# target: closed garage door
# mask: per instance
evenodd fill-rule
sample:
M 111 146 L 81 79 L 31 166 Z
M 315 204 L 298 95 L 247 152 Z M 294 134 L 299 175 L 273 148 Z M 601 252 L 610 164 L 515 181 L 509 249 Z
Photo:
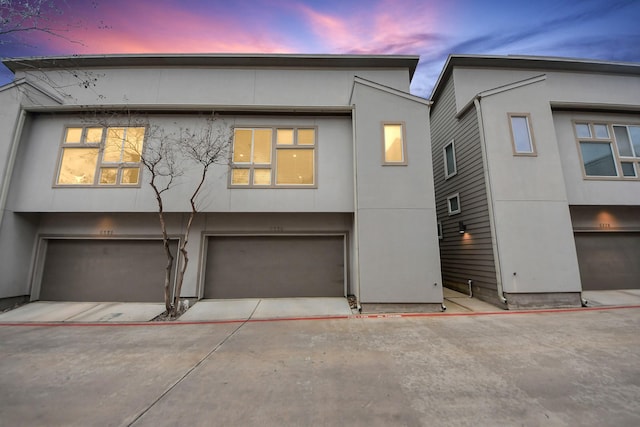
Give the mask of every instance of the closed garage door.
M 640 287 L 640 233 L 576 233 L 575 238 L 582 285 L 583 290 L 632 289 Z
M 161 241 L 157 240 L 48 240 L 39 299 L 47 301 L 144 302 L 162 302 L 164 298 L 164 283 L 166 260 Z M 175 242 L 172 249 L 174 254 L 177 247 Z
M 217 236 L 210 237 L 208 243 L 204 298 L 220 299 L 231 298 L 321 297 L 344 296 L 344 236 Z

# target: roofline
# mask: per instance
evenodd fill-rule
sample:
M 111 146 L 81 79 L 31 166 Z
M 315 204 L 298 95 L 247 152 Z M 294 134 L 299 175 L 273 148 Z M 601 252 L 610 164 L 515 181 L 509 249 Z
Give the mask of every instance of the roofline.
M 640 63 L 622 62 L 599 60 L 556 57 L 511 55 L 507 56 L 474 55 L 469 54 L 450 54 L 447 59 L 429 98 L 433 102 L 438 98 L 446 81 L 455 67 L 494 68 L 517 69 L 527 69 L 553 71 L 567 71 L 632 75 L 640 76 Z
M 231 67 L 305 67 L 332 68 L 408 68 L 412 79 L 420 59 L 418 55 L 343 55 L 321 54 L 180 54 L 173 54 L 113 54 L 12 58 L 2 60 L 3 64 L 13 72 L 28 69 L 104 67 L 134 67 L 157 66 L 170 67 L 174 66 Z

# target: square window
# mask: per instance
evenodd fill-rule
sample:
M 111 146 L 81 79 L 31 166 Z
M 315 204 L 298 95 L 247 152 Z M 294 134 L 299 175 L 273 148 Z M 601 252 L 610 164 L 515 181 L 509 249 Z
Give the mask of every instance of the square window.
M 458 192 L 457 194 L 448 197 L 447 199 L 447 203 L 448 211 L 449 215 L 454 215 L 460 213 L 461 211 L 460 200 Z
M 576 134 L 578 138 L 591 138 L 591 132 L 589 124 L 585 123 L 576 123 L 575 126 Z
M 527 114 L 509 114 L 512 143 L 514 154 L 519 155 L 535 155 L 535 147 L 532 130 L 530 126 L 530 116 Z
M 294 134 L 293 129 L 277 129 L 277 134 L 276 132 L 277 138 L 277 144 L 280 145 L 293 145 L 294 139 Z
M 622 168 L 623 176 L 626 177 L 637 177 L 636 168 L 635 169 L 635 164 L 631 162 L 622 162 Z
M 299 145 L 314 145 L 315 143 L 315 129 L 298 129 L 297 132 L 297 140 Z
M 57 181 L 57 184 L 64 185 L 93 185 L 99 153 L 99 148 L 63 148 L 62 159 Z
M 594 128 L 596 137 L 598 139 L 609 139 L 609 133 L 608 126 L 604 124 L 594 124 Z
M 584 168 L 585 174 L 587 176 L 604 177 L 617 177 L 617 172 L 616 165 L 610 143 L 592 142 L 587 142 L 581 141 L 580 145 Z
M 449 144 L 445 145 L 443 152 L 444 162 L 445 180 L 453 176 L 457 173 L 457 167 L 456 162 L 454 141 L 452 140 Z
M 248 185 L 249 183 L 249 169 L 232 169 L 232 176 L 231 180 L 232 184 L 237 185 Z
M 279 149 L 277 152 L 277 168 L 276 183 L 280 185 L 314 185 L 314 151 L 309 149 Z
M 384 142 L 384 160 L 383 164 L 390 165 L 407 165 L 406 156 L 406 147 L 404 141 L 404 125 L 395 123 L 393 124 L 383 124 Z
M 254 169 L 253 182 L 254 185 L 271 185 L 271 169 Z
M 80 143 L 82 140 L 82 133 L 83 129 L 81 128 L 67 128 L 64 142 L 67 143 Z

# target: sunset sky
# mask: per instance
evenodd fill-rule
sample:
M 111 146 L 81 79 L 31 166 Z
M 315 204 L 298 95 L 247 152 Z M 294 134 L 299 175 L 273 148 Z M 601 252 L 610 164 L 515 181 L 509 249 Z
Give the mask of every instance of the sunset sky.
M 121 53 L 297 53 L 340 54 L 405 54 L 420 55 L 421 61 L 411 88 L 413 94 L 427 98 L 449 53 L 543 55 L 640 62 L 640 0 L 313 0 L 300 1 L 278 0 L 58 0 L 60 14 L 50 14 L 48 25 L 62 31 L 63 38 L 41 33 L 18 33 L 11 37 L 0 35 L 0 57 Z M 3 67 L 0 71 L 0 86 L 11 80 L 11 73 Z

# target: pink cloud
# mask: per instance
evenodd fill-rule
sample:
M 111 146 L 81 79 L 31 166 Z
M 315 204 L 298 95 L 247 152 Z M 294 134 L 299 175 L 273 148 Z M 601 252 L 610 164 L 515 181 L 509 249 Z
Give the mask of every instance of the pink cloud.
M 211 14 L 165 2 L 136 1 L 127 3 L 126 7 L 102 7 L 94 11 L 92 16 L 85 16 L 84 21 L 98 22 L 95 26 L 85 22 L 85 28 L 71 28 L 67 35 L 69 39 L 80 41 L 83 44 L 72 44 L 63 39 L 39 36 L 35 42 L 49 50 L 78 53 L 148 53 L 181 52 L 190 53 L 205 52 L 289 52 L 294 50 L 286 38 L 274 33 L 255 31 L 256 27 L 246 20 L 227 14 Z
M 327 13 L 322 13 L 307 6 L 303 5 L 299 7 L 301 14 L 309 23 L 313 32 L 328 47 L 333 51 L 338 52 L 371 53 L 413 53 L 424 52 L 434 40 L 433 34 L 438 30 L 433 26 L 438 12 L 435 7 L 426 5 L 422 2 L 409 0 L 403 1 L 395 1 L 387 0 L 373 4 L 367 9 L 361 9 L 349 16 L 339 16 Z

